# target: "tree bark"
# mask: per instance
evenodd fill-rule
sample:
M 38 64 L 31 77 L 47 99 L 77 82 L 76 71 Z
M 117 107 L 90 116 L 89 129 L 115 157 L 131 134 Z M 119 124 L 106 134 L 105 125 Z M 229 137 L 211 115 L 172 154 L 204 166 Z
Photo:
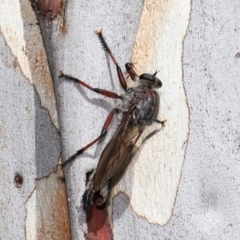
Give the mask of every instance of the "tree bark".
M 151 239 L 238 239 L 240 217 L 235 209 L 239 209 L 239 119 L 239 98 L 240 88 L 238 83 L 239 69 L 239 11 L 240 3 L 236 0 L 227 3 L 223 1 L 191 0 L 131 1 L 112 2 L 94 1 L 49 1 L 33 2 L 39 25 L 29 2 L 15 0 L 13 6 L 0 1 L 2 7 L 0 11 L 1 51 L 0 62 L 1 72 L 1 116 L 0 120 L 1 144 L 1 179 L 2 193 L 0 198 L 2 218 L 0 225 L 0 239 L 71 239 Z M 61 71 L 80 79 L 92 86 L 122 93 L 115 68 L 93 31 L 101 29 L 122 70 L 126 62 L 133 62 L 138 73 L 159 71 L 157 75 L 164 83 L 160 91 L 160 111 L 158 119 L 167 119 L 165 128 L 155 125 L 147 129 L 137 146 L 138 150 L 122 177 L 112 188 L 107 211 L 92 210 L 91 216 L 83 212 L 81 199 L 86 187 L 86 174 L 95 168 L 102 150 L 116 129 L 119 121 L 115 119 L 106 138 L 65 168 L 66 185 L 68 198 L 65 193 L 62 171 L 56 168 L 61 152 L 63 161 L 97 137 L 108 114 L 117 102 L 100 96 L 77 84 L 58 78 Z M 71 223 L 71 237 L 69 228 L 68 209 Z M 153 136 L 145 138 L 155 130 L 159 130 Z

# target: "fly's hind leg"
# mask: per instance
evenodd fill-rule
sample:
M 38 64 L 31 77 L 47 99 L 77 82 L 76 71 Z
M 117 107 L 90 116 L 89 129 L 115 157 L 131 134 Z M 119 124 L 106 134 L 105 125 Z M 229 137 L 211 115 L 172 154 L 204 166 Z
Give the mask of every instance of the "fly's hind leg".
M 88 180 L 86 181 L 88 181 L 86 189 L 82 197 L 82 202 L 84 211 L 85 211 L 89 210 L 94 201 L 95 205 L 96 203 L 96 206 L 101 207 L 106 201 L 110 194 L 110 187 L 109 185 L 110 179 L 107 183 L 100 191 L 96 191 L 93 189 L 94 185 L 94 176 L 95 172 L 96 171 L 92 172 Z
M 100 135 L 95 139 L 84 147 L 79 150 L 73 155 L 66 160 L 66 161 L 62 163 L 62 167 L 64 167 L 74 161 L 77 157 L 78 156 L 84 153 L 87 149 L 93 145 L 101 139 L 106 135 L 109 127 L 112 121 L 116 110 L 114 108 L 109 114 L 102 128 Z

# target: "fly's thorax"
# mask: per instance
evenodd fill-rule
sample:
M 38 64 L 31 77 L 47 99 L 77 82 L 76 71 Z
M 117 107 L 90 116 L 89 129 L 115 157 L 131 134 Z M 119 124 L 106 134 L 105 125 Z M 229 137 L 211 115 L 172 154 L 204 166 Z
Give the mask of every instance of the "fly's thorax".
M 132 116 L 136 126 L 141 127 L 152 124 L 152 122 L 156 120 L 158 115 L 159 109 L 159 96 L 157 92 L 152 89 L 152 87 L 146 84 L 144 84 L 134 88 L 129 88 L 123 97 L 122 110 L 123 114 L 130 111 L 132 112 Z

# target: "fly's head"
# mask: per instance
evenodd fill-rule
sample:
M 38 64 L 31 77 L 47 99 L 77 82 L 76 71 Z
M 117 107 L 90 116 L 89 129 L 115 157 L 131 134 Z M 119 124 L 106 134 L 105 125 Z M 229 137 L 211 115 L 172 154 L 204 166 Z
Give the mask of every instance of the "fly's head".
M 157 70 L 154 74 L 150 74 L 146 73 L 140 75 L 139 78 L 141 83 L 144 84 L 145 84 L 152 87 L 153 88 L 159 88 L 163 85 L 162 84 L 161 80 L 156 77 L 157 72 L 158 74 Z

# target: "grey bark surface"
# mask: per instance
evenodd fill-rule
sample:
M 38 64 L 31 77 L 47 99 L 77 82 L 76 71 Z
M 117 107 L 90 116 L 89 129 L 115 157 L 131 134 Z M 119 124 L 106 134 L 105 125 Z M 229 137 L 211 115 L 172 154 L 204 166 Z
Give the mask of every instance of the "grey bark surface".
M 39 96 L 33 86 L 25 78 L 17 65 L 17 61 L 13 56 L 1 34 L 0 38 L 1 50 L 0 68 L 1 78 L 1 132 L 1 184 L 1 230 L 0 239 L 25 239 L 25 227 L 26 209 L 25 205 L 28 199 L 35 187 L 35 179 L 49 175 L 50 172 L 54 170 L 60 154 L 60 139 L 57 131 L 52 123 L 47 110 L 41 107 Z M 14 178 L 16 174 L 20 174 L 23 178 L 23 182 L 21 188 L 17 188 L 14 184 Z M 36 215 L 36 210 L 32 209 Z
M 127 62 L 131 60 L 137 34 L 142 28 L 140 19 L 147 2 L 139 1 L 114 2 L 92 1 L 85 2 L 77 1 L 66 1 L 65 16 L 59 16 L 51 22 L 39 16 L 42 34 L 47 53 L 48 61 L 54 82 L 59 120 L 59 126 L 53 97 L 49 101 L 48 96 L 54 94 L 49 83 L 49 88 L 37 85 L 39 75 L 32 69 L 29 75 L 24 69 L 23 59 L 16 54 L 10 42 L 15 38 L 7 38 L 2 18 L 0 24 L 0 73 L 1 77 L 0 114 L 0 169 L 1 203 L 0 239 L 43 239 L 38 233 L 43 229 L 44 223 L 49 227 L 51 218 L 44 213 L 53 211 L 53 213 L 64 211 L 65 206 L 59 206 L 58 210 L 53 209 L 61 201 L 47 202 L 50 193 L 59 197 L 65 193 L 50 189 L 58 187 L 48 184 L 44 185 L 41 196 L 34 189 L 41 189 L 40 182 L 36 185 L 35 178 L 44 178 L 54 170 L 60 154 L 60 142 L 58 129 L 61 133 L 63 161 L 100 134 L 101 128 L 107 115 L 115 103 L 93 93 L 76 84 L 58 78 L 61 71 L 81 79 L 92 86 L 121 92 L 114 66 L 103 51 L 99 42 L 93 31 L 101 28 L 121 67 Z M 169 42 L 165 41 L 164 47 L 169 47 L 169 56 L 182 54 L 181 64 L 183 72 L 181 80 L 184 86 L 190 117 L 189 133 L 186 145 L 181 143 L 185 153 L 184 164 L 179 167 L 180 183 L 177 187 L 175 203 L 172 207 L 170 217 L 158 218 L 145 215 L 145 210 L 160 212 L 165 210 L 146 205 L 141 214 L 136 205 L 145 203 L 145 196 L 139 194 L 139 202 L 133 201 L 134 187 L 139 186 L 151 179 L 151 171 L 147 177 L 136 172 L 131 176 L 127 176 L 112 199 L 110 213 L 112 223 L 114 239 L 160 239 L 183 240 L 202 239 L 213 240 L 221 239 L 238 240 L 240 235 L 240 216 L 238 212 L 240 205 L 239 173 L 240 165 L 240 141 L 239 137 L 240 121 L 240 92 L 239 77 L 240 73 L 239 42 L 240 3 L 236 0 L 230 2 L 218 1 L 197 0 L 182 6 L 183 10 L 190 7 L 189 24 L 185 37 L 182 41 L 182 49 L 175 53 Z M 96 167 L 99 156 L 105 144 L 109 141 L 119 120 L 115 119 L 108 135 L 103 142 L 90 149 L 86 153 L 65 169 L 66 182 L 71 223 L 72 239 L 83 239 L 87 229 L 85 215 L 80 201 L 85 188 L 86 173 Z M 154 9 L 150 9 L 145 28 L 156 30 L 162 24 L 161 19 L 168 19 L 164 26 L 174 25 L 179 13 L 168 11 L 181 2 L 173 1 L 161 1 L 161 17 L 154 19 Z M 145 65 L 147 71 L 154 71 L 157 67 L 162 68 L 159 74 L 163 79 L 166 87 L 161 90 L 163 114 L 168 103 L 164 98 L 168 94 L 177 95 L 168 84 L 167 76 L 176 71 L 170 61 L 160 64 L 157 60 L 152 64 Z M 180 120 L 183 129 L 186 121 L 181 118 L 173 120 L 168 113 L 166 129 L 159 133 L 165 135 L 166 142 L 172 122 Z M 15 172 L 23 175 L 24 181 L 21 188 L 15 188 L 14 183 Z M 163 49 L 145 53 L 144 58 L 162 56 Z M 163 200 L 156 198 L 153 186 L 151 195 L 146 195 L 151 204 Z M 149 155 L 164 145 L 154 146 L 154 140 L 150 140 Z M 23 18 L 29 15 L 22 10 L 31 5 L 24 0 L 20 5 Z M 170 185 L 169 192 L 173 185 L 168 182 L 153 182 L 156 188 Z M 26 25 L 23 25 L 28 46 L 34 36 L 29 37 Z M 139 185 L 133 181 L 137 175 L 143 176 Z M 61 239 L 55 232 L 56 236 L 49 234 L 45 239 Z M 142 70 L 143 65 L 140 58 L 135 64 Z M 140 159 L 136 159 L 130 169 L 134 169 Z M 51 183 L 58 182 L 58 178 L 49 178 Z M 169 150 L 163 153 L 167 157 L 172 150 L 168 145 Z M 168 172 L 174 171 L 174 162 Z M 164 165 L 160 158 L 158 167 Z M 42 216 L 41 229 L 37 231 Z M 126 192 L 120 190 L 126 186 Z M 31 82 L 30 75 L 35 76 Z M 178 112 L 184 111 L 179 107 Z M 13 19 L 18 16 L 13 14 Z
M 55 96 L 51 76 L 36 17 L 29 1 L 17 1 L 12 2 L 0 1 L 0 80 L 0 86 L 1 90 L 0 99 L 0 184 L 1 191 L 0 198 L 0 239 L 70 239 L 69 227 L 65 185 L 57 179 L 62 175 L 55 171 L 61 154 L 60 138 L 58 126 L 58 121 Z

